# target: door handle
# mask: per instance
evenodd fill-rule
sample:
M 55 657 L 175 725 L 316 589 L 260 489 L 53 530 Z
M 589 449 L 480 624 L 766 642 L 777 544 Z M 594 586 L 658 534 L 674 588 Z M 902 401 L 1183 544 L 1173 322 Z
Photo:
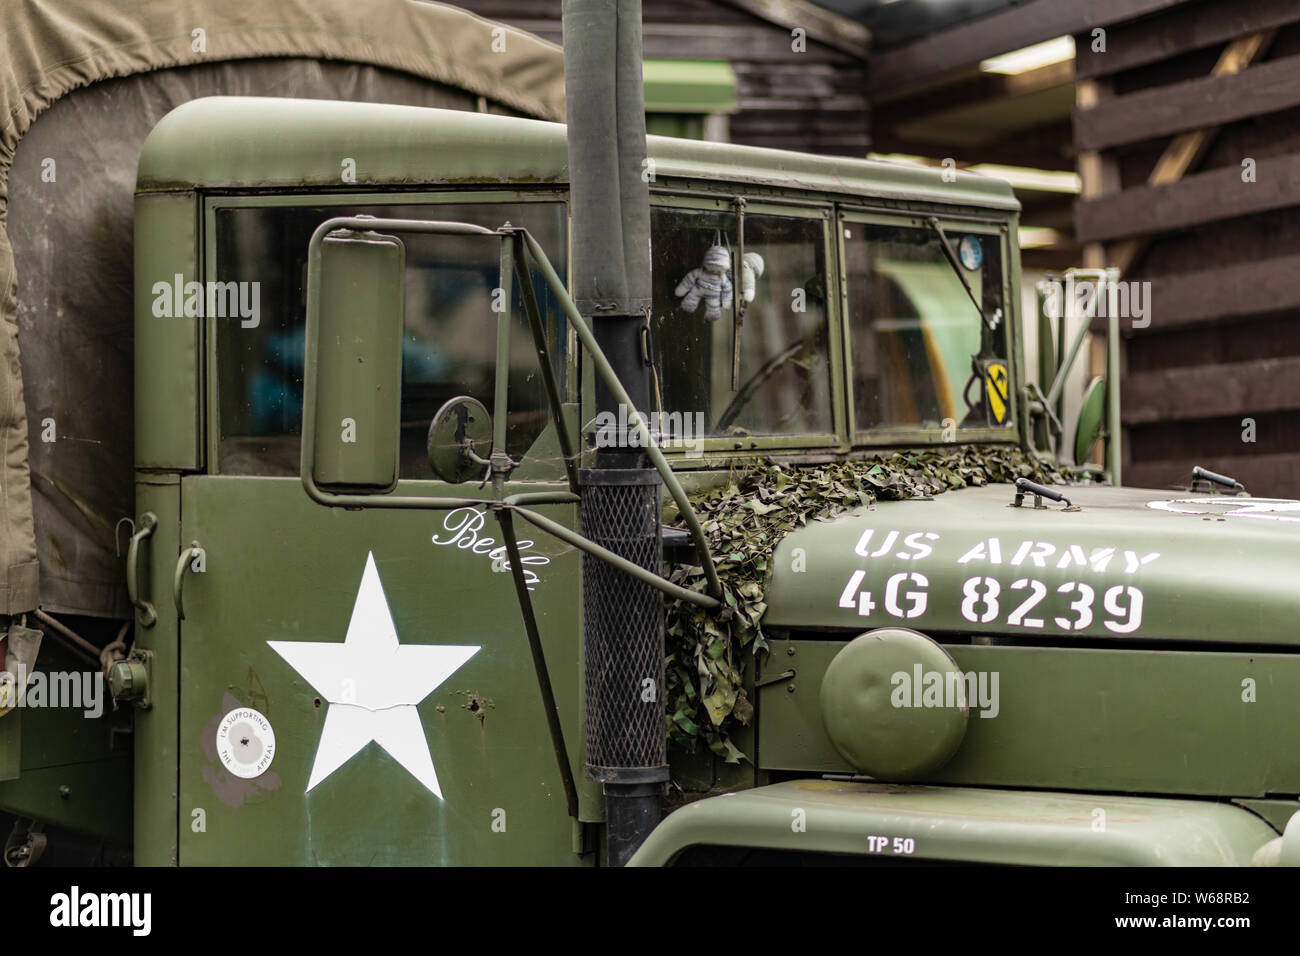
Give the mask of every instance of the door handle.
M 149 598 L 150 561 L 148 548 L 144 546 L 145 539 L 149 538 L 157 528 L 158 520 L 154 513 L 146 512 L 141 516 L 139 526 L 132 534 L 128 548 L 126 573 L 128 600 L 138 611 L 141 627 L 151 627 L 156 623 L 157 614 L 155 609 Z
M 173 598 L 179 620 L 183 620 L 185 616 L 183 605 L 183 583 L 185 574 L 193 559 L 203 556 L 204 552 L 197 541 L 192 541 L 191 546 L 180 553 L 176 566 L 173 578 Z

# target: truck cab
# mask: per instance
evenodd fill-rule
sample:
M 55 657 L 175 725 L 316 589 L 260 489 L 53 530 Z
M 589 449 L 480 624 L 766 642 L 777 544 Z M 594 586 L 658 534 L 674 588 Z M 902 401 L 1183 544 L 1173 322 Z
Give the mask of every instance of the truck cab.
M 648 864 L 788 861 L 1193 864 L 1290 861 L 1300 850 L 1281 836 L 1299 805 L 1300 762 L 1286 736 L 1295 723 L 1298 503 L 1215 494 L 1118 488 L 1049 458 L 1034 433 L 1048 406 L 1026 370 L 1015 199 L 1007 185 L 971 174 L 649 136 L 653 294 L 646 354 L 653 367 L 652 409 L 636 409 L 665 466 L 663 574 L 670 648 L 645 702 L 671 741 L 672 809 L 632 862 Z M 588 772 L 583 647 L 584 554 L 574 478 L 602 441 L 594 394 L 605 371 L 570 303 L 565 127 L 533 120 L 411 107 L 218 97 L 191 101 L 159 122 L 141 154 L 135 213 L 135 540 L 128 566 L 136 642 L 114 691 L 135 708 L 134 859 L 138 864 L 590 864 L 604 840 L 602 790 Z M 779 535 L 763 518 L 799 514 Z

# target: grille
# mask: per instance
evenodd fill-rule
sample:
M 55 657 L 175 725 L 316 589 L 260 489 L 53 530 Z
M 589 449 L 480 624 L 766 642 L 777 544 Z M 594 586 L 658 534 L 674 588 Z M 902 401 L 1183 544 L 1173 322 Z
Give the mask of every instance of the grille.
M 662 696 L 664 687 L 663 606 L 661 593 L 595 557 L 583 554 L 583 578 L 587 769 L 588 778 L 605 782 L 632 783 L 667 780 L 665 716 Z M 657 574 L 663 572 L 660 533 L 660 479 L 656 471 L 647 469 L 583 470 L 581 515 L 583 535 L 622 557 Z

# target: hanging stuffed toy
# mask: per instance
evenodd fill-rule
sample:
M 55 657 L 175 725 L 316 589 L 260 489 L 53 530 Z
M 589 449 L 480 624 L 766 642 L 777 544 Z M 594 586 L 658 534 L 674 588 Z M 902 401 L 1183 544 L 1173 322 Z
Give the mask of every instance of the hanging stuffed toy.
M 741 288 L 742 300 L 746 303 L 752 303 L 756 296 L 756 280 L 763 275 L 765 268 L 764 259 L 756 252 L 746 252 L 742 258 L 742 277 Z
M 722 310 L 731 307 L 733 296 L 733 286 L 728 274 L 731 264 L 729 251 L 721 245 L 713 245 L 706 254 L 703 265 L 690 271 L 676 287 L 675 294 L 682 299 L 679 308 L 688 313 L 694 313 L 702 300 L 705 305 L 705 318 L 711 322 L 721 318 Z

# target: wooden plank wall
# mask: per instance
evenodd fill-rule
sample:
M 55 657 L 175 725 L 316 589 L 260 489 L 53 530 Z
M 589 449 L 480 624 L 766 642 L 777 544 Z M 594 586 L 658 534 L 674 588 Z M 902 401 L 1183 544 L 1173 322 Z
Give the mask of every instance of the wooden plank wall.
M 1295 0 L 1191 0 L 1153 15 L 1108 27 L 1105 53 L 1092 53 L 1088 33 L 1076 36 L 1079 103 L 1073 126 L 1085 191 L 1075 210 L 1076 235 L 1085 245 L 1090 266 L 1132 259 L 1125 278 L 1151 282 L 1150 325 L 1141 329 L 1125 326 L 1123 401 L 1125 484 L 1160 488 L 1188 481 L 1194 464 L 1232 475 L 1257 496 L 1300 497 L 1300 3 Z M 1254 161 L 1254 182 L 1243 175 L 1246 160 Z
M 806 52 L 794 52 L 790 27 L 761 18 L 725 0 L 643 0 L 644 53 L 649 58 L 714 59 L 729 60 L 737 75 L 740 112 L 730 118 L 730 142 L 826 154 L 864 156 L 870 147 L 865 59 L 817 40 L 817 25 L 808 24 Z M 455 4 L 482 16 L 523 28 L 556 43 L 562 42 L 561 0 L 454 0 Z

